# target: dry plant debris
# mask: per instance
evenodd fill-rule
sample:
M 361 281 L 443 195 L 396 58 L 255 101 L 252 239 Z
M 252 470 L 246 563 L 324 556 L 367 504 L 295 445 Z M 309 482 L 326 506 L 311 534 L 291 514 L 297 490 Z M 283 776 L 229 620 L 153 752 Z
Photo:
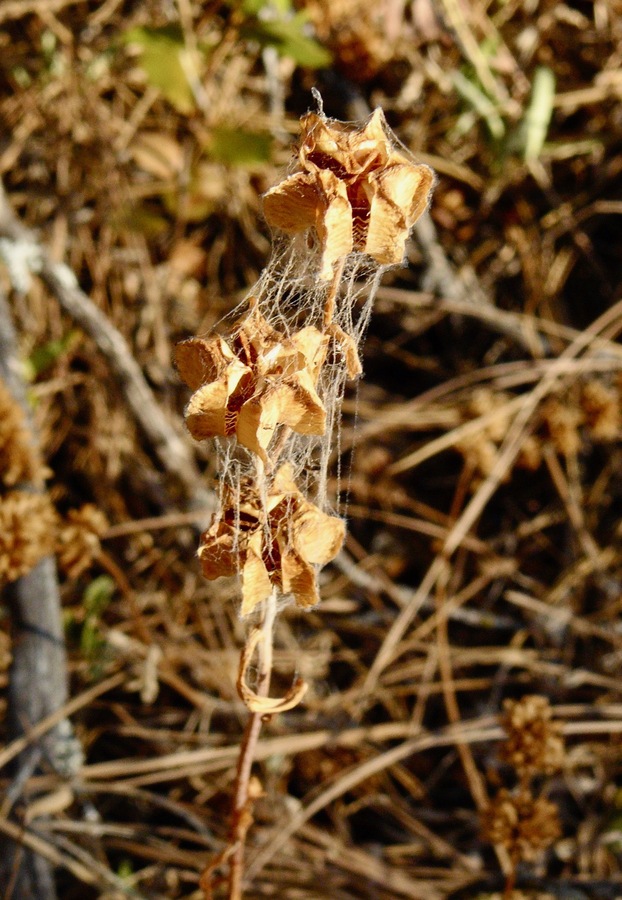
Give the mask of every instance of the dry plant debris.
M 232 438 L 221 453 L 223 486 L 219 507 L 198 546 L 204 576 L 211 580 L 236 574 L 241 575 L 241 616 L 258 615 L 260 623 L 249 632 L 241 657 L 238 691 L 250 714 L 240 751 L 228 843 L 206 867 L 199 882 L 207 900 L 213 896 L 214 872 L 225 864 L 228 868 L 228 896 L 233 900 L 243 896 L 244 850 L 256 800 L 251 773 L 262 719 L 295 708 L 309 688 L 300 678 L 284 698 L 269 698 L 276 609 L 291 599 L 303 610 L 319 603 L 318 570 L 334 559 L 344 543 L 345 522 L 327 510 L 327 472 L 315 464 L 321 441 L 325 461 L 341 425 L 342 382 L 361 373 L 357 344 L 362 337 L 382 268 L 403 261 L 408 233 L 428 204 L 433 181 L 432 170 L 393 150 L 396 140 L 378 109 L 362 127 L 331 121 L 324 115 L 320 94 L 313 92 L 320 111 L 301 118 L 300 173 L 291 175 L 264 196 L 265 219 L 280 232 L 307 240 L 282 241 L 244 304 L 246 314 L 233 325 L 228 342 L 218 335 L 205 340 L 197 338 L 181 343 L 175 352 L 179 374 L 194 392 L 184 414 L 193 438 Z M 355 273 L 363 281 L 363 264 L 369 288 L 365 313 L 357 330 L 353 317 L 354 297 L 351 282 Z M 305 271 L 319 286 L 296 298 L 286 315 L 279 298 L 298 288 L 297 271 Z M 256 691 L 249 687 L 246 676 L 255 651 L 260 652 Z M 339 362 L 330 364 L 328 358 L 329 342 L 339 347 Z
M 522 862 L 532 862 L 552 846 L 562 833 L 558 807 L 542 795 L 542 788 L 535 788 L 535 782 L 543 776 L 550 776 L 562 769 L 567 759 L 559 722 L 552 721 L 552 711 L 548 699 L 538 695 L 527 695 L 517 701 L 505 700 L 501 723 L 506 735 L 499 749 L 499 757 L 514 769 L 518 784 L 513 790 L 501 788 L 484 810 L 482 818 L 482 831 L 488 841 L 507 850 L 510 862 L 504 897 L 512 897 L 518 865 Z
M 348 520 L 343 548 L 315 583 L 323 602 L 301 609 L 293 598 L 276 619 L 271 700 L 287 697 L 296 673 L 309 685 L 303 703 L 263 725 L 255 771 L 262 785 L 248 837 L 247 894 L 330 900 L 501 896 L 510 852 L 480 832 L 486 790 L 516 792 L 520 777 L 500 759 L 505 698 L 547 696 L 567 747 L 563 771 L 530 779 L 531 798 L 555 804 L 563 836 L 516 873 L 516 897 L 620 894 L 620 583 L 622 576 L 620 381 L 620 126 L 622 6 L 618 0 L 587 3 L 383 2 L 304 0 L 274 4 L 81 2 L 0 3 L 0 171 L 11 206 L 52 261 L 67 265 L 99 314 L 122 336 L 158 408 L 203 474 L 206 488 L 218 471 L 222 529 L 237 517 L 239 491 L 260 460 L 266 471 L 262 505 L 282 464 L 293 454 L 292 484 L 322 515 Z M 185 486 L 173 477 L 130 406 L 106 352 L 46 285 L 15 256 L 0 271 L 17 326 L 52 499 L 62 535 L 71 511 L 92 503 L 111 525 L 98 537 L 84 529 L 90 566 L 73 579 L 61 572 L 75 721 L 88 761 L 73 787 L 51 774 L 23 783 L 24 837 L 57 861 L 57 894 L 65 900 L 92 900 L 103 895 L 198 899 L 204 862 L 227 844 L 229 806 L 244 713 L 236 690 L 240 645 L 260 619 L 261 603 L 241 621 L 236 579 L 204 580 L 195 550 L 214 510 L 187 511 Z M 433 205 L 405 246 L 408 268 L 390 273 L 378 292 L 368 329 L 368 285 L 380 272 L 361 251 L 388 208 L 398 245 L 411 210 L 377 177 L 376 158 L 360 145 L 365 126 L 310 129 L 286 172 L 305 198 L 305 230 L 275 234 L 277 265 L 259 280 L 256 311 L 278 335 L 275 356 L 287 357 L 288 385 L 269 360 L 262 371 L 236 340 L 237 307 L 267 263 L 270 240 L 260 201 L 284 170 L 313 84 L 321 90 L 328 115 L 361 122 L 379 107 L 401 141 L 382 152 L 437 171 Z M 170 362 L 175 346 L 193 334 L 249 369 L 247 401 L 269 428 L 247 431 L 258 452 L 238 442 L 238 394 L 227 393 L 229 432 L 198 443 L 183 433 L 180 411 L 198 390 L 222 382 L 222 375 L 185 387 Z M 337 399 L 344 414 L 336 443 L 279 422 L 285 396 L 300 398 L 300 419 L 332 433 Z M 323 334 L 319 375 L 291 347 L 302 326 Z M 330 259 L 351 242 L 353 252 L 332 311 Z M 277 589 L 284 576 L 264 522 L 261 562 Z M 257 639 L 244 684 L 256 695 L 264 643 Z M 17 490 L 26 457 L 10 456 L 5 494 Z M 6 614 L 0 632 L 0 680 L 10 678 Z M 285 269 L 292 289 L 278 292 Z M 291 321 L 298 303 L 309 317 Z

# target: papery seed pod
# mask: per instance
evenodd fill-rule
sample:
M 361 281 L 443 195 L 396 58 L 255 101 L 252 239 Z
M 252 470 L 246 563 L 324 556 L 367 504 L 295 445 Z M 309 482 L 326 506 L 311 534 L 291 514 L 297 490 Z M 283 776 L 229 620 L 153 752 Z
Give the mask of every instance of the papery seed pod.
M 335 264 L 353 251 L 365 253 L 381 266 L 400 264 L 404 258 L 406 241 L 412 227 L 427 207 L 435 176 L 428 166 L 416 163 L 404 152 L 395 149 L 397 142 L 387 124 L 381 109 L 377 109 L 363 127 L 328 120 L 323 114 L 310 113 L 302 119 L 302 134 L 298 159 L 298 170 L 264 195 L 264 214 L 269 224 L 289 234 L 315 229 L 322 248 L 319 277 L 326 282 L 332 278 Z
M 344 538 L 345 525 L 339 517 L 325 513 L 304 497 L 293 480 L 291 466 L 287 464 L 279 469 L 265 498 L 248 491 L 243 509 L 233 505 L 234 499 L 227 491 L 223 498 L 223 511 L 201 538 L 199 556 L 205 577 L 211 579 L 240 573 L 242 581 L 242 616 L 247 615 L 277 588 L 282 594 L 291 594 L 300 607 L 313 606 L 319 602 L 316 567 L 330 562 L 340 550 Z
M 218 436 L 236 435 L 238 441 L 267 463 L 269 459 L 268 448 L 277 427 L 283 425 L 300 434 L 323 435 L 326 425 L 326 412 L 315 387 L 327 350 L 329 336 L 310 325 L 290 336 L 280 333 L 269 325 L 254 306 L 248 316 L 239 325 L 230 346 L 220 336 L 209 340 L 193 339 L 177 345 L 175 357 L 180 375 L 195 392 L 186 407 L 185 415 L 188 429 L 197 441 Z

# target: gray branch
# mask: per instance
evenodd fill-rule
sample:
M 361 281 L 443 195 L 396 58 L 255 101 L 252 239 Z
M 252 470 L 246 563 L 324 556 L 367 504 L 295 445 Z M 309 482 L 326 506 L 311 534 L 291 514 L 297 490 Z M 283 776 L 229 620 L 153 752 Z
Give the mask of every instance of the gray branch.
M 35 568 L 3 589 L 2 598 L 11 614 L 12 660 L 9 674 L 7 726 L 9 741 L 27 734 L 32 726 L 64 705 L 68 697 L 66 660 L 59 594 L 54 557 L 49 557 L 40 561 Z M 82 755 L 68 719 L 64 719 L 41 739 L 33 743 L 16 758 L 12 771 L 13 779 L 6 798 L 12 807 L 19 799 L 24 783 L 43 761 L 66 777 L 75 773 L 82 763 Z M 0 847 L 0 884 L 9 886 L 11 897 L 21 900 L 53 900 L 56 896 L 52 871 L 49 862 L 26 848 L 6 839 Z M 34 452 L 38 453 L 37 443 L 26 400 L 25 389 L 20 377 L 16 352 L 17 342 L 6 297 L 0 293 L 0 375 L 14 399 L 22 408 L 30 426 L 29 433 Z M 30 491 L 44 491 L 42 487 L 31 484 L 23 486 Z

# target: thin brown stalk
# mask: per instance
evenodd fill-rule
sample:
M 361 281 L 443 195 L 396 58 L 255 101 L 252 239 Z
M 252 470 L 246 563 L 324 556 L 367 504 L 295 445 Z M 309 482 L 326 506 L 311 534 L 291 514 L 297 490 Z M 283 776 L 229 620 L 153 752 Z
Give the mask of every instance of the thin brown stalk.
M 343 257 L 336 266 L 332 280 L 328 290 L 324 306 L 323 317 L 323 324 L 324 330 L 328 328 L 332 322 L 334 315 L 336 301 L 343 274 L 345 262 L 345 257 Z
M 243 895 L 244 855 L 247 832 L 253 821 L 252 807 L 260 795 L 260 787 L 251 777 L 252 767 L 255 757 L 262 724 L 265 717 L 263 713 L 251 712 L 240 748 L 238 760 L 228 848 L 215 862 L 210 863 L 201 876 L 200 885 L 207 900 L 211 898 L 212 873 L 216 865 L 227 860 L 229 865 L 228 900 L 240 900 Z M 274 590 L 267 601 L 261 626 L 262 637 L 259 643 L 259 657 L 257 695 L 265 698 L 269 692 L 273 660 L 273 632 L 276 613 L 276 594 Z M 244 677 L 245 672 L 241 671 L 240 678 Z

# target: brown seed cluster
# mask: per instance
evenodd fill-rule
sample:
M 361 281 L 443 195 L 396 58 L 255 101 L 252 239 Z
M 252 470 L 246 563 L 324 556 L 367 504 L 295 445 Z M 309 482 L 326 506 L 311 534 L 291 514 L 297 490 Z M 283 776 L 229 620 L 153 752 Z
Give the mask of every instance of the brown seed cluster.
M 514 862 L 522 861 L 531 862 L 561 836 L 561 829 L 556 805 L 542 797 L 534 797 L 530 790 L 522 789 L 515 793 L 503 788 L 498 793 L 489 806 L 483 819 L 483 835 L 491 843 L 505 847 Z
M 11 582 L 25 575 L 43 558 L 57 552 L 60 566 L 70 578 L 76 578 L 91 565 L 100 548 L 99 537 L 108 526 L 105 518 L 95 505 L 88 504 L 77 510 L 69 511 L 66 524 L 61 526 L 55 509 L 44 487 L 44 482 L 50 473 L 41 460 L 23 411 L 14 399 L 4 383 L 0 380 L 0 582 Z
M 41 485 L 48 473 L 34 448 L 31 435 L 26 423 L 22 409 L 15 401 L 4 383 L 0 379 L 0 476 L 4 485 L 10 488 L 20 483 Z
M 264 212 L 268 223 L 283 233 L 271 261 L 245 302 L 245 313 L 226 334 L 185 340 L 176 347 L 175 358 L 179 375 L 193 392 L 185 411 L 187 428 L 196 440 L 216 438 L 221 465 L 221 502 L 211 524 L 202 536 L 198 552 L 205 578 L 241 575 L 243 616 L 251 613 L 273 595 L 291 597 L 303 609 L 319 601 L 318 570 L 336 556 L 344 540 L 344 522 L 326 508 L 326 477 L 333 427 L 339 420 L 339 407 L 346 378 L 357 378 L 362 371 L 357 347 L 367 319 L 353 315 L 357 279 L 368 279 L 382 268 L 402 261 L 410 228 L 426 208 L 434 178 L 432 171 L 398 149 L 380 109 L 365 124 L 358 126 L 328 120 L 321 111 L 304 116 L 294 172 L 264 196 Z
M 297 163 L 297 171 L 267 193 L 264 199 L 264 214 L 269 224 L 289 234 L 315 229 L 322 248 L 320 279 L 331 280 L 336 263 L 354 251 L 367 254 L 379 265 L 400 264 L 404 257 L 406 240 L 413 225 L 426 209 L 434 179 L 433 171 L 427 166 L 415 163 L 405 153 L 395 150 L 382 109 L 377 109 L 363 128 L 357 128 L 345 123 L 329 121 L 322 114 L 308 113 L 302 120 L 302 134 Z
M 26 574 L 44 557 L 53 552 L 56 529 L 56 514 L 47 494 L 42 491 L 44 479 L 48 474 L 37 452 L 23 411 L 4 383 L 0 381 L 0 581 L 11 582 Z
M 65 524 L 59 529 L 56 542 L 56 549 L 59 566 L 70 579 L 78 578 L 85 570 L 89 568 L 100 552 L 101 547 L 100 538 L 109 526 L 105 515 L 95 504 L 86 504 L 77 509 L 70 510 L 67 515 Z
M 544 696 L 528 695 L 517 701 L 506 700 L 501 723 L 507 735 L 499 750 L 500 758 L 513 767 L 519 783 L 513 790 L 501 788 L 485 809 L 482 818 L 482 835 L 491 843 L 502 846 L 508 851 L 514 868 L 521 861 L 531 861 L 548 848 L 560 837 L 562 830 L 556 805 L 544 797 L 534 786 L 536 776 L 552 775 L 564 766 L 565 753 L 560 726 L 553 721 L 550 703 Z
M 0 579 L 11 582 L 26 574 L 43 558 L 53 552 L 56 527 L 57 523 L 55 511 L 46 494 L 17 490 L 6 493 L 0 501 Z
M 537 425 L 533 434 L 525 435 L 516 462 L 517 468 L 535 472 L 543 463 L 545 446 L 551 445 L 559 455 L 567 458 L 576 456 L 585 449 L 587 442 L 600 443 L 619 439 L 622 435 L 622 382 L 612 386 L 597 378 L 591 378 L 570 387 L 565 395 L 547 397 L 539 411 Z M 462 424 L 482 418 L 482 427 L 477 432 L 466 435 L 456 443 L 456 449 L 463 455 L 465 462 L 474 473 L 473 482 L 474 488 L 490 474 L 496 464 L 499 449 L 511 424 L 513 416 L 508 407 L 512 400 L 512 394 L 487 388 L 476 389 L 461 409 Z M 510 471 L 506 476 L 506 480 L 512 476 Z
M 545 697 L 537 695 L 528 695 L 517 701 L 506 700 L 504 704 L 504 714 L 501 722 L 507 736 L 500 749 L 500 757 L 515 769 L 521 781 L 537 774 L 552 775 L 563 767 L 565 756 L 565 751 L 560 725 L 552 720 L 552 712 L 549 702 Z

